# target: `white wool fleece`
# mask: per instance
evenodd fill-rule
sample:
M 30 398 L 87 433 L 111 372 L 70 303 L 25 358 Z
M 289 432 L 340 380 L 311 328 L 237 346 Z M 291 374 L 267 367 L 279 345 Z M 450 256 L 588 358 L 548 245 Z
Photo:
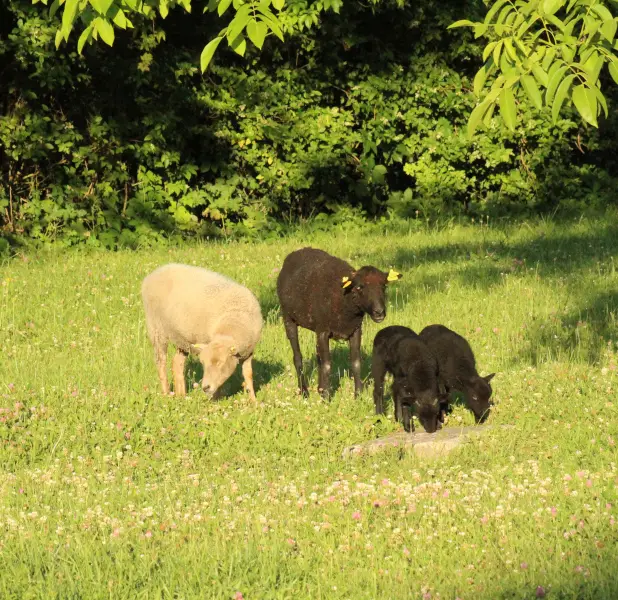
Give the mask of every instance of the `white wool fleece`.
M 220 274 L 198 267 L 171 263 L 158 268 L 144 279 L 142 286 L 142 294 L 146 317 L 146 323 L 151 341 L 173 344 L 188 353 L 192 344 L 208 344 L 217 336 L 229 337 L 235 354 L 242 360 L 251 355 L 260 337 L 263 322 L 259 304 L 253 293 L 247 288 Z

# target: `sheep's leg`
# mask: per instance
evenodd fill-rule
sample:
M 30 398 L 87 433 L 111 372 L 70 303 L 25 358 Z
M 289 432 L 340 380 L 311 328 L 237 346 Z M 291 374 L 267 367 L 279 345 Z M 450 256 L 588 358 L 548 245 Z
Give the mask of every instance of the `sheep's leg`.
M 187 354 L 180 349 L 177 349 L 177 351 L 173 358 L 172 369 L 174 384 L 174 389 L 175 395 L 180 396 L 186 395 L 186 387 L 184 371 Z
M 352 374 L 353 374 L 355 390 L 355 397 L 362 393 L 363 387 L 361 376 L 361 339 L 362 329 L 359 327 L 349 340 L 351 367 Z
M 244 380 L 245 385 L 245 389 L 248 391 L 250 399 L 255 402 L 256 399 L 253 382 L 252 357 L 253 356 L 249 356 L 242 364 L 242 372 Z
M 411 417 L 411 406 L 408 404 L 406 404 L 401 407 L 403 419 L 404 430 L 407 432 L 414 432 L 414 425 L 413 421 Z
M 169 395 L 169 384 L 167 374 L 167 343 L 162 343 L 157 340 L 154 343 L 154 347 L 155 361 L 161 386 L 162 393 L 165 395 Z
M 284 319 L 286 334 L 292 347 L 294 364 L 296 370 L 299 388 L 303 396 L 308 396 L 308 390 L 302 369 L 302 355 L 300 349 L 298 338 L 298 326 L 292 321 L 288 319 Z
M 386 371 L 385 364 L 378 354 L 374 352 L 372 363 L 372 377 L 374 381 L 374 390 L 373 394 L 376 414 L 385 414 L 384 405 L 384 382 Z
M 329 332 L 321 332 L 317 334 L 317 352 L 319 367 L 318 391 L 324 398 L 328 398 L 330 394 L 330 384 L 331 360 L 329 342 Z

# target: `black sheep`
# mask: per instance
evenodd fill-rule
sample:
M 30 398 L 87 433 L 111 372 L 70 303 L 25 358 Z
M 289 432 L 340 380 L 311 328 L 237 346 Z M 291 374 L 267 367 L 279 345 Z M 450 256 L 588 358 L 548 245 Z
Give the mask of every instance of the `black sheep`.
M 440 426 L 448 400 L 444 386 L 441 382 L 437 360 L 417 334 L 409 328 L 401 326 L 390 326 L 381 330 L 374 339 L 372 363 L 372 374 L 374 381 L 374 401 L 377 414 L 384 414 L 384 381 L 387 371 L 393 375 L 392 390 L 396 420 L 403 423 L 405 431 L 415 430 L 411 418 L 411 411 L 415 412 L 427 433 L 434 433 Z
M 474 354 L 468 342 L 462 336 L 442 325 L 431 325 L 421 330 L 420 337 L 437 358 L 441 374 L 449 394 L 455 391 L 464 394 L 466 404 L 475 416 L 477 422 L 484 422 L 489 415 L 491 403 L 490 399 L 492 392 L 490 382 L 496 373 L 481 377 L 476 370 Z
M 319 373 L 319 391 L 325 396 L 329 396 L 331 363 L 329 339 L 349 340 L 352 371 L 355 385 L 355 396 L 362 392 L 361 369 L 361 328 L 364 315 L 368 313 L 375 322 L 382 322 L 386 315 L 385 291 L 387 283 L 401 278 L 401 274 L 391 271 L 387 274 L 372 266 L 364 266 L 356 271 L 348 263 L 321 250 L 312 248 L 303 248 L 289 254 L 285 259 L 277 280 L 277 290 L 287 336 L 292 347 L 299 387 L 304 395 L 308 395 L 308 388 L 302 372 L 302 357 L 298 340 L 298 325 L 317 333 L 317 353 Z

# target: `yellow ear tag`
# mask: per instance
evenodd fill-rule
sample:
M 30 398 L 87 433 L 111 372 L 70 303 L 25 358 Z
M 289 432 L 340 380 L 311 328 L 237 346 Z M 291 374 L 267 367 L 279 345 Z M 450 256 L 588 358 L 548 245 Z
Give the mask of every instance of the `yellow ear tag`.
M 200 350 L 203 350 L 208 345 L 201 343 L 196 343 L 192 345 L 194 346 L 194 347 Z
M 230 353 L 232 356 L 236 354 L 236 347 L 234 346 L 233 345 L 230 349 Z
M 402 277 L 402 275 L 392 269 L 390 269 L 387 277 L 387 281 L 390 282 L 396 281 Z
M 342 288 L 346 288 L 352 284 L 352 282 L 349 277 L 346 276 L 342 278 L 342 284 L 343 282 Z

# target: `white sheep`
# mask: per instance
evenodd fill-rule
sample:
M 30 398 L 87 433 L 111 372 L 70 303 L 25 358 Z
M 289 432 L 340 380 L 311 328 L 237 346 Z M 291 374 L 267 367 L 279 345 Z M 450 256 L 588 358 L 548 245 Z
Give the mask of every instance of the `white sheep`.
M 252 367 L 252 355 L 260 336 L 263 322 L 259 303 L 251 291 L 245 287 L 220 274 L 202 268 L 179 264 L 167 264 L 157 269 L 146 277 L 142 284 L 142 294 L 149 336 L 154 348 L 155 360 L 163 394 L 169 394 L 169 385 L 167 375 L 167 344 L 174 344 L 177 350 L 172 363 L 175 394 L 186 395 L 184 365 L 189 352 L 197 354 L 204 368 L 202 388 L 208 395 L 214 396 L 223 383 L 231 376 L 240 361 L 245 384 L 251 399 L 255 400 Z

